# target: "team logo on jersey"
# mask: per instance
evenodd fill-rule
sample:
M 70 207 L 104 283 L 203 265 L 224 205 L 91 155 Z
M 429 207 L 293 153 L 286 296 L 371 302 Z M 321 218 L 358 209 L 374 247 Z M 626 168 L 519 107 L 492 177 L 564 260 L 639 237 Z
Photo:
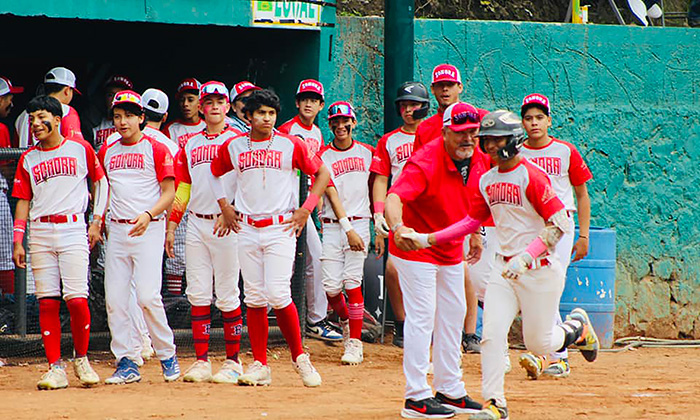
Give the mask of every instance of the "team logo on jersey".
M 94 141 L 95 145 L 99 147 L 100 146 L 105 142 L 110 135 L 116 132 L 116 128 L 112 127 L 111 128 L 101 129 L 96 132 Z
M 195 168 L 194 167 L 200 164 L 206 163 L 210 163 L 216 156 L 218 151 L 219 145 L 215 144 L 209 144 L 207 145 L 199 146 L 194 148 L 191 153 L 191 167 Z
M 333 171 L 334 177 L 337 177 L 344 174 L 352 172 L 366 172 L 366 167 L 364 159 L 360 157 L 348 157 L 335 162 L 331 166 Z
M 178 136 L 177 141 L 180 148 L 184 148 L 190 138 L 200 133 L 198 132 L 193 132 L 191 133 L 186 133 L 180 136 Z
M 396 148 L 396 155 L 397 163 L 402 163 L 410 158 L 411 155 L 413 151 L 413 147 L 414 147 L 413 143 L 406 143 Z
M 145 169 L 145 162 L 144 155 L 139 153 L 125 153 L 123 154 L 115 155 L 110 158 L 108 168 L 111 171 L 127 169 Z
M 549 175 L 561 176 L 561 158 L 557 157 L 544 157 L 536 157 L 529 159 L 534 163 L 540 167 Z
M 492 206 L 496 204 L 508 204 L 518 206 L 522 206 L 522 200 L 521 189 L 519 185 L 515 184 L 499 182 L 486 187 L 486 192 L 489 199 L 489 205 Z
M 282 151 L 274 150 L 255 150 L 244 152 L 238 155 L 238 164 L 241 172 L 251 169 L 263 168 L 282 169 L 282 158 L 283 154 Z
M 32 167 L 32 175 L 36 184 L 38 185 L 52 178 L 62 176 L 77 177 L 77 159 L 74 157 L 64 156 L 62 157 L 56 157 L 40 163 Z

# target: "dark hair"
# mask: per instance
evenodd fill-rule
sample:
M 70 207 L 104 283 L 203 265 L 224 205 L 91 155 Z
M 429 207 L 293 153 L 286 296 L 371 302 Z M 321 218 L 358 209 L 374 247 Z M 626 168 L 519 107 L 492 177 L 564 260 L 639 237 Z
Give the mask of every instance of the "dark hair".
M 257 90 L 249 96 L 242 110 L 244 114 L 253 113 L 264 105 L 275 109 L 278 115 L 281 109 L 279 97 L 273 92 L 267 89 Z
M 111 108 L 113 109 L 118 108 L 131 113 L 138 116 L 144 114 L 144 110 L 140 107 L 137 105 L 133 103 L 121 103 L 116 105 L 115 105 Z
M 298 94 L 297 94 L 295 100 L 300 101 L 306 99 L 317 99 L 322 103 L 324 102 L 324 98 L 319 94 L 314 92 L 302 92 Z
M 535 107 L 541 110 L 547 116 L 549 116 L 549 110 L 544 106 L 538 103 L 530 103 L 521 107 L 521 117 L 524 117 L 528 110 L 531 108 Z
M 163 114 L 157 113 L 149 109 L 144 108 L 145 121 L 156 122 L 161 122 L 165 114 Z
M 44 110 L 50 113 L 54 116 L 63 117 L 62 104 L 56 99 L 47 95 L 43 95 L 32 98 L 27 105 L 26 110 L 28 114 L 41 110 Z
M 65 88 L 69 86 L 55 83 L 44 83 L 43 86 L 43 94 L 48 95 L 62 91 Z

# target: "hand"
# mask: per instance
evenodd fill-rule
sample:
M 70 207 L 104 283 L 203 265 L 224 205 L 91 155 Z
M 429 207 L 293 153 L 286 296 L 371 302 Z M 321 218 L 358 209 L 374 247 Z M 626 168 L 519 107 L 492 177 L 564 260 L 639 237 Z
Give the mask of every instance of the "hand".
M 481 237 L 479 234 L 472 234 L 469 238 L 469 251 L 465 257 L 465 261 L 470 265 L 476 264 L 479 260 L 484 249 Z
M 404 226 L 400 226 L 394 233 L 394 242 L 398 248 L 404 251 L 409 251 L 422 249 L 420 244 L 411 239 L 412 234 L 416 233 L 414 229 Z M 405 236 L 408 235 L 408 237 Z
M 298 238 L 301 234 L 301 233 L 306 225 L 307 220 L 310 214 L 309 210 L 302 207 L 297 209 L 290 218 L 283 221 L 282 224 L 289 225 L 285 228 L 285 232 L 291 230 Z
M 175 257 L 174 250 L 175 232 L 170 230 L 169 229 L 166 233 L 165 242 L 165 249 L 166 253 L 169 258 L 173 258 Z
M 376 259 L 380 259 L 384 254 L 386 250 L 385 238 L 379 236 L 375 236 L 375 247 L 377 255 Z
M 506 279 L 515 281 L 530 268 L 534 260 L 530 254 L 526 252 L 524 252 L 510 259 L 504 268 L 501 274 Z
M 21 242 L 15 242 L 13 252 L 13 260 L 15 264 L 18 268 L 26 268 L 26 255 L 25 250 Z
M 388 237 L 389 233 L 390 233 L 390 229 L 382 213 L 374 213 L 374 225 L 375 235 L 383 238 Z
M 232 229 L 227 226 L 225 219 L 222 214 L 217 217 L 213 230 L 213 234 L 219 237 L 224 237 L 228 235 L 232 230 Z M 238 225 L 239 229 L 240 231 L 240 225 Z
M 572 250 L 572 256 L 574 256 L 573 261 L 578 261 L 584 258 L 588 255 L 589 247 L 589 242 L 588 238 L 583 238 L 579 237 L 575 243 Z
M 99 242 L 103 242 L 102 231 L 102 225 L 101 221 L 96 221 L 91 223 L 88 229 L 89 248 L 91 249 Z
M 131 237 L 137 237 L 143 235 L 148 227 L 151 221 L 151 216 L 145 212 L 130 221 L 131 224 L 134 224 L 134 227 L 129 231 L 128 236 Z
M 221 208 L 222 212 L 223 222 L 226 228 L 235 232 L 239 232 L 241 228 L 240 225 L 241 216 L 235 209 L 232 205 L 228 204 Z M 217 234 L 217 225 L 215 224 L 214 230 L 214 234 Z M 217 221 L 218 224 L 218 218 Z
M 353 229 L 346 233 L 348 239 L 348 243 L 352 251 L 364 251 L 364 243 L 362 239 L 357 232 Z

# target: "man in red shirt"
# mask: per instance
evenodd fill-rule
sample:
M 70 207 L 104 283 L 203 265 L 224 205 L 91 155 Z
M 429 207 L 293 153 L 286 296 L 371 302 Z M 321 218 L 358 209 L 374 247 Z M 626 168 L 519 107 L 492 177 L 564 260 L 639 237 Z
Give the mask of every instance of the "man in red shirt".
M 475 413 L 482 407 L 467 396 L 461 373 L 460 335 L 466 312 L 466 303 L 464 283 L 463 238 L 415 252 L 416 246 L 401 235 L 412 231 L 429 232 L 442 229 L 466 216 L 469 210 L 467 190 L 470 185 L 475 189 L 479 178 L 487 169 L 485 162 L 474 154 L 480 119 L 478 111 L 474 106 L 464 103 L 456 103 L 445 109 L 442 136 L 428 143 L 410 158 L 399 177 L 389 191 L 385 206 L 385 216 L 391 229 L 389 249 L 398 272 L 406 313 L 404 328 L 404 373 L 406 377 L 405 405 L 402 411 L 402 417 L 446 418 L 458 413 Z M 429 368 L 431 338 L 433 342 L 433 353 L 435 398 L 427 381 L 427 373 Z M 470 259 L 478 259 L 481 248 L 475 247 L 470 250 Z

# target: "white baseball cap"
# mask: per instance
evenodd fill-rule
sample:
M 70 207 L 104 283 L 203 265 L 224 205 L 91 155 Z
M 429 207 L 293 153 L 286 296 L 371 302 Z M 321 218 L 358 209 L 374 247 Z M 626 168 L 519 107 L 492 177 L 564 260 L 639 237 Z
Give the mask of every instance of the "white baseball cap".
M 142 103 L 144 109 L 147 109 L 158 114 L 164 114 L 167 112 L 169 105 L 169 100 L 166 94 L 162 91 L 154 88 L 150 88 L 143 92 L 141 99 Z
M 64 67 L 56 67 L 47 72 L 44 79 L 44 83 L 53 83 L 70 87 L 74 89 L 76 93 L 81 94 L 81 92 L 77 89 L 76 84 L 76 77 L 74 73 L 70 70 Z
M 0 77 L 0 97 L 9 94 L 23 93 L 24 88 L 19 86 L 13 86 L 9 79 L 4 77 Z

